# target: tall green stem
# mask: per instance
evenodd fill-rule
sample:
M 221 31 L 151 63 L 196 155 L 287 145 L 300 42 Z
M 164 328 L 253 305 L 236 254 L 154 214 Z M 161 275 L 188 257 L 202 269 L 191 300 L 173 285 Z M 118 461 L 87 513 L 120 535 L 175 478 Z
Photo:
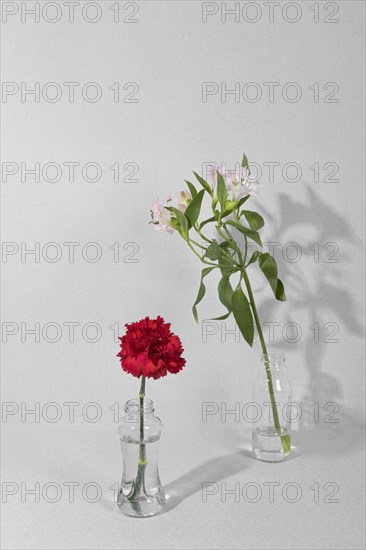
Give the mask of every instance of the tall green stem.
M 139 396 L 140 404 L 140 439 L 139 460 L 139 464 L 146 464 L 146 449 L 144 441 L 144 406 L 145 388 L 146 380 L 145 376 L 142 376 Z
M 259 337 L 264 358 L 265 365 L 268 385 L 275 428 L 278 435 L 280 436 L 284 452 L 289 452 L 291 447 L 290 438 L 288 434 L 281 434 L 281 427 L 278 414 L 277 405 L 275 399 L 271 372 L 267 349 L 262 330 L 250 282 L 244 267 L 242 271 L 243 278 L 247 289 L 253 314 Z
M 142 488 L 144 491 L 145 479 L 145 470 L 147 465 L 146 456 L 146 446 L 144 438 L 144 406 L 145 388 L 146 378 L 142 375 L 139 396 L 139 412 L 140 428 L 138 469 L 134 485 L 131 493 L 128 498 L 131 503 L 131 505 L 139 516 L 141 512 L 139 501 L 139 496 Z
M 242 266 L 241 273 L 245 283 L 249 297 L 249 299 L 255 322 L 259 336 L 265 364 L 268 386 L 275 429 L 278 435 L 280 436 L 284 452 L 290 452 L 290 438 L 288 434 L 281 434 L 281 426 L 278 413 L 277 406 L 275 399 L 270 363 L 268 359 L 268 353 L 262 330 L 260 321 L 254 298 L 253 292 L 251 286 L 246 270 L 244 266 L 246 261 L 248 248 L 247 237 L 244 235 L 245 243 L 245 249 L 244 260 L 238 247 L 236 251 L 239 257 L 239 260 Z M 223 224 L 224 228 L 233 242 L 235 242 L 230 232 L 227 228 L 225 224 Z M 237 222 L 240 223 L 240 218 L 235 210 L 234 215 Z

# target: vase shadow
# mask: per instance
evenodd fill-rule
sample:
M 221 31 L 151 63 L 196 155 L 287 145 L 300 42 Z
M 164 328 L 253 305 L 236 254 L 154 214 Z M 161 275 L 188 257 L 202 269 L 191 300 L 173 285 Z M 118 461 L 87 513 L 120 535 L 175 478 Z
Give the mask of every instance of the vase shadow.
M 215 458 L 208 461 L 194 468 L 186 473 L 176 480 L 164 486 L 166 497 L 166 504 L 161 514 L 168 512 L 179 505 L 179 504 L 192 495 L 198 492 L 202 489 L 202 484 L 206 482 L 216 483 L 242 471 L 248 467 L 247 458 L 250 452 L 241 450 L 236 453 Z
M 297 449 L 299 455 L 304 454 L 317 455 L 326 457 L 338 455 L 341 460 L 344 455 L 362 452 L 364 448 L 365 438 L 365 428 L 364 424 L 360 418 L 342 409 L 341 408 L 338 422 L 326 424 L 322 422 L 309 427 L 300 425 L 300 430 L 297 432 L 293 432 L 292 440 Z

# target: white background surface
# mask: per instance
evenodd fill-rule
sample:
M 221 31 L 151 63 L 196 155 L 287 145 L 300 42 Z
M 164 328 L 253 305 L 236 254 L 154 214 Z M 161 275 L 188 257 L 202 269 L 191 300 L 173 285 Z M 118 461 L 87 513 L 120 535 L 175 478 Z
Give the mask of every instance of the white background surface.
M 3 547 L 7 549 L 88 549 L 363 548 L 363 452 L 364 357 L 363 353 L 364 115 L 364 2 L 319 3 L 320 22 L 314 23 L 313 2 L 298 2 L 302 15 L 296 24 L 284 20 L 282 1 L 271 24 L 265 2 L 255 2 L 262 14 L 256 24 L 230 17 L 223 24 L 219 12 L 203 23 L 201 1 L 139 1 L 138 23 L 113 23 L 112 1 L 98 2 L 103 16 L 95 25 L 83 20 L 80 5 L 71 24 L 63 1 L 58 3 L 62 14 L 60 22 L 21 20 L 21 10 L 2 24 L 2 80 L 17 83 L 60 83 L 64 94 L 56 104 L 15 94 L 3 102 L 3 162 L 33 163 L 97 162 L 104 174 L 96 184 L 85 181 L 78 170 L 72 184 L 65 169 L 59 182 L 21 180 L 20 172 L 3 182 L 3 241 L 32 248 L 55 241 L 63 252 L 57 263 L 18 253 L 3 259 L 3 340 L 12 323 L 20 329 L 3 343 L 2 400 L 17 413 L 3 417 L 2 480 L 20 489 L 3 504 Z M 287 463 L 275 465 L 256 462 L 250 457 L 251 424 L 228 415 L 223 423 L 218 413 L 202 423 L 202 402 L 215 402 L 230 409 L 250 402 L 258 354 L 224 330 L 234 328 L 233 320 L 209 328 L 218 332 L 204 338 L 206 328 L 195 324 L 190 311 L 199 285 L 200 265 L 176 235 L 157 234 L 148 223 L 151 201 L 178 192 L 193 169 L 201 173 L 203 162 L 223 161 L 232 166 L 244 152 L 262 167 L 263 190 L 254 207 L 265 213 L 267 222 L 263 240 L 281 242 L 275 253 L 289 298 L 285 304 L 274 303 L 262 280 L 254 278 L 262 320 L 274 324 L 274 346 L 285 351 L 296 402 L 301 403 L 302 419 L 294 428 L 294 454 Z M 165 514 L 144 521 L 122 517 L 113 501 L 112 485 L 121 479 L 121 460 L 117 429 L 110 407 L 138 394 L 138 381 L 120 371 L 112 327 L 157 314 L 164 316 L 182 339 L 188 366 L 177 376 L 148 382 L 147 391 L 165 425 L 160 454 L 160 474 L 170 500 Z M 264 95 L 257 103 L 215 95 L 202 102 L 202 82 L 257 84 Z M 263 492 L 256 503 L 229 495 L 223 503 L 224 482 L 228 488 L 257 482 Z M 138 82 L 137 103 L 114 103 L 110 86 L 115 83 Z M 115 162 L 139 164 L 138 183 L 114 182 L 110 166 Z M 200 308 L 201 320 L 221 313 L 214 279 Z M 96 104 L 83 100 L 79 91 L 87 82 L 99 82 L 104 95 Z M 87 243 L 97 242 L 103 253 L 99 262 L 85 261 L 80 250 Z M 281 91 L 287 82 L 296 82 L 303 94 L 296 104 L 283 99 Z M 84 500 L 81 488 L 89 482 L 100 485 L 102 496 L 95 504 Z M 298 182 L 285 181 L 280 172 L 288 162 L 297 162 L 302 172 Z M 58 483 L 62 489 L 60 501 L 50 504 L 41 492 L 46 483 Z M 95 344 L 82 338 L 82 326 L 97 322 L 102 333 Z M 97 403 L 103 416 L 97 423 L 87 421 L 81 410 L 90 402 Z M 302 256 L 292 263 L 282 253 L 288 242 L 299 242 Z M 298 502 L 288 503 L 282 492 L 287 483 L 296 483 L 301 492 Z M 56 402 L 63 415 L 57 423 L 50 422 L 44 405 Z M 202 482 L 217 482 L 218 492 L 202 503 Z M 338 84 L 337 103 L 324 103 L 329 81 Z M 339 165 L 338 182 L 324 182 L 329 162 Z M 29 413 L 22 423 L 21 402 L 29 409 L 40 403 L 39 423 Z M 60 340 L 49 343 L 55 332 L 41 333 L 48 322 L 62 327 Z M 68 101 L 64 82 L 79 82 L 74 103 Z M 325 423 L 328 403 L 336 403 L 338 423 Z M 326 262 L 326 243 L 335 243 L 337 263 Z M 21 323 L 29 329 L 40 323 L 40 341 L 21 330 Z M 40 483 L 40 502 L 21 491 Z M 273 183 L 269 181 L 267 162 L 281 163 Z M 286 323 L 295 323 L 301 337 L 293 344 Z M 122 260 L 115 264 L 110 246 L 120 242 Z M 67 482 L 79 483 L 73 504 L 69 502 Z M 71 264 L 65 242 L 80 243 Z M 77 402 L 74 422 L 70 422 L 66 402 Z M 310 407 L 319 402 L 320 421 L 314 424 Z M 279 83 L 272 103 L 265 82 Z M 319 81 L 321 99 L 316 103 L 310 86 Z M 65 323 L 78 322 L 72 344 Z M 327 482 L 339 487 L 333 503 L 323 502 L 333 489 Z M 135 264 L 121 261 L 138 246 Z M 273 503 L 268 497 L 270 482 L 278 482 Z M 338 23 L 324 23 L 336 5 Z M 308 167 L 320 163 L 319 183 Z M 314 262 L 314 243 L 320 243 L 320 261 Z M 320 485 L 320 502 L 314 502 L 314 482 Z M 319 342 L 314 339 L 313 323 L 320 323 Z M 133 10 L 120 1 L 122 18 Z M 327 342 L 335 324 L 339 327 L 334 342 Z

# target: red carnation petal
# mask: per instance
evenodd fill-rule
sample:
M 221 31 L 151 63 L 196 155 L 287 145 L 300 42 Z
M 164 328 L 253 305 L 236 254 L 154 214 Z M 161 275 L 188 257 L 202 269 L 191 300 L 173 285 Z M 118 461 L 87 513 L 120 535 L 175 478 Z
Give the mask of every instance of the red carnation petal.
M 134 323 L 126 324 L 126 332 L 124 336 L 120 338 L 120 343 L 121 349 L 117 356 L 120 357 L 122 369 L 136 377 L 145 376 L 149 378 L 157 379 L 164 376 L 169 372 L 174 374 L 180 371 L 186 363 L 185 359 L 182 356 L 183 350 L 181 342 L 178 336 L 171 332 L 170 327 L 170 323 L 166 323 L 162 317 L 158 316 L 155 320 L 148 317 Z

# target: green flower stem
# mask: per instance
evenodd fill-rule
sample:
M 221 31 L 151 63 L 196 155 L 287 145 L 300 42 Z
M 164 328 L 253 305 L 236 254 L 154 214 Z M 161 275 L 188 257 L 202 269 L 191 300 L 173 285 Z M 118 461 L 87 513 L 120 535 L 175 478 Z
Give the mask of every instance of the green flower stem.
M 196 244 L 195 245 L 203 250 L 205 249 L 205 247 L 197 242 L 191 238 L 190 237 L 189 242 Z M 207 241 L 210 242 L 212 241 Z
M 244 235 L 245 243 L 245 252 L 243 262 L 243 264 L 244 266 L 247 260 L 248 244 L 248 240 L 246 235 Z
M 221 236 L 226 242 L 227 238 L 223 233 L 221 230 L 221 228 L 222 224 L 218 224 L 216 227 L 216 229 L 220 236 Z
M 237 253 L 238 257 L 238 262 L 240 266 L 242 265 L 243 261 L 242 255 L 240 249 L 237 245 L 236 241 L 234 240 L 233 236 L 227 227 L 225 223 L 222 223 L 222 225 L 229 238 L 233 243 L 235 247 L 235 252 Z M 226 241 L 226 237 L 224 236 L 223 237 Z
M 244 235 L 245 246 L 244 257 L 244 259 L 242 256 L 240 250 L 240 248 L 238 247 L 242 265 L 245 265 L 247 256 L 248 246 L 248 241 L 246 235 Z M 234 216 L 237 223 L 240 223 L 240 217 L 238 214 L 238 210 L 236 209 L 234 213 Z
M 136 479 L 133 488 L 132 492 L 129 496 L 128 499 L 131 503 L 132 508 L 135 510 L 138 515 L 142 514 L 138 498 L 142 489 L 144 489 L 145 481 L 145 470 L 147 465 L 146 456 L 146 446 L 144 440 L 144 408 L 145 386 L 146 380 L 145 376 L 142 376 L 140 390 L 139 394 L 140 406 L 140 430 L 139 453 L 138 469 Z
M 280 436 L 284 452 L 289 452 L 291 448 L 290 436 L 287 434 L 281 436 L 281 427 L 279 419 L 277 407 L 275 399 L 272 378 L 269 361 L 268 360 L 268 354 L 259 318 L 255 303 L 253 294 L 249 279 L 244 267 L 242 271 L 243 278 L 247 289 L 253 314 L 257 328 L 264 357 L 267 378 L 274 421 L 275 428 L 278 435 Z
M 146 380 L 145 376 L 141 376 L 141 384 L 139 396 L 140 402 L 140 443 L 139 460 L 139 464 L 143 464 L 146 465 L 146 449 L 144 441 L 144 406 L 145 388 Z
M 195 226 L 194 224 L 194 228 L 201 238 L 207 242 L 211 244 L 212 241 L 204 235 L 202 231 L 199 228 L 197 223 Z
M 281 435 L 281 427 L 279 419 L 277 407 L 274 394 L 272 376 L 268 359 L 268 353 L 261 326 L 251 286 L 245 267 L 243 267 L 242 270 L 242 274 L 248 293 L 251 307 L 259 336 L 265 364 L 268 385 L 275 428 L 278 435 L 280 436 L 284 452 L 289 452 L 291 444 L 289 434 Z M 245 252 L 242 264 L 244 266 L 247 258 L 247 251 L 248 245 L 247 238 L 244 234 L 245 244 Z M 236 221 L 240 224 L 240 217 L 235 210 L 234 214 Z

